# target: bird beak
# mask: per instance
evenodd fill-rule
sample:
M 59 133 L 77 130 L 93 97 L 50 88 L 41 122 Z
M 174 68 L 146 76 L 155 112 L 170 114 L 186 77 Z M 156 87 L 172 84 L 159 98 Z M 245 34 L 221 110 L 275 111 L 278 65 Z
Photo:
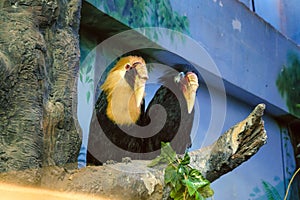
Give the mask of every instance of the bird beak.
M 137 73 L 135 77 L 134 88 L 134 93 L 136 101 L 137 108 L 138 107 L 140 106 L 145 95 L 145 88 L 146 82 L 148 79 L 148 74 L 146 66 L 142 64 L 139 64 L 136 68 Z
M 198 78 L 197 78 L 196 74 L 192 73 L 193 72 L 188 72 L 185 77 L 185 80 L 183 86 L 183 94 L 187 104 L 188 113 L 190 114 L 192 112 L 195 102 L 196 96 L 196 92 L 199 86 L 198 82 Z

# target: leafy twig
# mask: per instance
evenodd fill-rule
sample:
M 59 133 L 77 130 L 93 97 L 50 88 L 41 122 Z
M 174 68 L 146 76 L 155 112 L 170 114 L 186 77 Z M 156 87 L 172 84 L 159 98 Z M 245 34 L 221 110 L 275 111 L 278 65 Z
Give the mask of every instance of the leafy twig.
M 149 166 L 151 167 L 155 166 L 159 164 L 167 164 L 164 177 L 165 184 L 171 186 L 170 197 L 176 200 L 204 200 L 205 198 L 212 197 L 214 193 L 210 186 L 210 182 L 202 176 L 202 175 L 199 171 L 195 169 L 190 166 L 190 157 L 187 152 L 183 157 L 179 157 L 169 144 L 171 143 L 162 143 L 161 155 L 152 161 Z

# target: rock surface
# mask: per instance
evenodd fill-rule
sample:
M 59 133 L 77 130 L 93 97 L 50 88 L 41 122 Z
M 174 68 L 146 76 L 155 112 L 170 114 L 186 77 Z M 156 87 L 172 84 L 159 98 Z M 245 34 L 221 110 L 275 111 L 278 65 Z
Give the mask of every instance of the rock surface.
M 61 165 L 71 162 L 76 162 L 77 156 L 80 146 L 79 129 L 76 128 L 76 85 L 76 75 L 79 65 L 79 49 L 78 32 L 81 0 L 60 1 L 56 0 L 13 0 L 5 0 L 0 2 L 0 20 L 1 24 L 0 39 L 0 139 L 0 172 L 15 170 L 22 170 L 30 168 L 38 168 L 49 165 Z

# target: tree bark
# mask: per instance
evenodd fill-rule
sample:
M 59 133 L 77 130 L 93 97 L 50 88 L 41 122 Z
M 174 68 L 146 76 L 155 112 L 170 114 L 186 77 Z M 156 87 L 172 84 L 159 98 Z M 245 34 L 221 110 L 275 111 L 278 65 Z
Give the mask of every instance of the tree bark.
M 0 136 L 0 171 L 21 170 L 50 165 L 63 165 L 70 162 L 76 162 L 80 144 L 79 131 L 76 127 L 76 80 L 79 63 L 79 45 L 78 32 L 81 0 L 51 1 L 37 0 L 15 1 L 3 0 L 0 4 L 0 20 L 1 24 L 0 41 Z

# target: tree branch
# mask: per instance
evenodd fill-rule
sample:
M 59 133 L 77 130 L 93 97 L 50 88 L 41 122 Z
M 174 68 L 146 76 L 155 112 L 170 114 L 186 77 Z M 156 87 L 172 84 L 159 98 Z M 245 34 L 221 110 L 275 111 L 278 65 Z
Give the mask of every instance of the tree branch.
M 195 168 L 199 169 L 206 178 L 212 182 L 224 174 L 232 170 L 247 160 L 257 152 L 261 146 L 265 144 L 267 137 L 262 118 L 263 113 L 265 109 L 265 104 L 258 104 L 249 116 L 244 120 L 232 127 L 221 136 L 215 143 L 210 146 L 194 151 L 190 153 L 191 159 L 191 165 Z
M 159 166 L 152 168 L 146 167 L 151 161 L 136 160 L 132 160 L 134 161 L 101 166 L 91 166 L 78 170 L 68 170 L 67 168 L 53 167 L 51 166 L 40 170 L 41 180 L 40 179 L 41 186 L 62 191 L 67 191 L 86 192 L 108 197 L 114 199 L 130 199 L 134 200 L 145 199 L 168 199 L 169 193 L 169 188 L 164 186 L 164 166 Z M 266 143 L 267 136 L 262 118 L 265 107 L 265 104 L 259 104 L 247 118 L 234 126 L 224 133 L 215 143 L 210 146 L 194 151 L 190 153 L 192 167 L 199 169 L 204 176 L 212 182 L 224 174 L 234 169 L 254 155 L 258 151 L 260 147 Z M 5 177 L 9 180 L 7 175 L 0 174 L 0 179 Z

